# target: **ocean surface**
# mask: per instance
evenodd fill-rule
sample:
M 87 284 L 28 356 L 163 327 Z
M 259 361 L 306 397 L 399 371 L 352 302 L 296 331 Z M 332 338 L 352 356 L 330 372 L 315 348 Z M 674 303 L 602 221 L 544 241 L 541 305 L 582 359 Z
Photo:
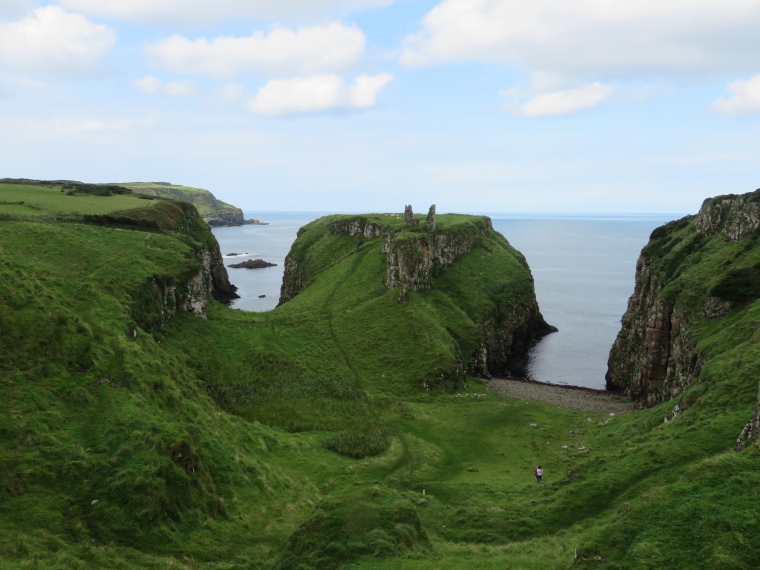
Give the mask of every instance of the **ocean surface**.
M 548 335 L 531 351 L 528 372 L 531 378 L 539 381 L 604 389 L 608 353 L 620 327 L 620 321 L 634 287 L 635 265 L 640 252 L 654 228 L 684 215 L 578 214 L 527 214 L 485 213 L 492 218 L 494 228 L 505 236 L 511 244 L 525 255 L 535 280 L 536 293 L 540 308 L 547 322 L 557 327 L 559 332 Z M 270 224 L 213 229 L 227 265 L 251 259 L 262 259 L 278 266 L 254 270 L 228 268 L 230 281 L 237 286 L 240 298 L 233 303 L 232 308 L 249 311 L 266 311 L 274 309 L 278 303 L 285 258 L 299 228 L 324 214 L 312 212 L 245 212 L 246 217 L 254 217 Z

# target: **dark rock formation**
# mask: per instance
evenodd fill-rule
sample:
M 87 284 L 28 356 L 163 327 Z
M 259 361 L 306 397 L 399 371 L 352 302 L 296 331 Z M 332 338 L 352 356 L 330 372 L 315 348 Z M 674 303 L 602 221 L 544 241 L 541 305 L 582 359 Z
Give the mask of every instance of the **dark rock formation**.
M 750 440 L 757 439 L 760 435 L 760 403 L 758 405 L 753 415 L 750 419 L 737 439 L 735 450 L 738 451 L 742 451 Z M 759 403 L 760 401 L 760 391 L 758 397 Z
M 658 277 L 648 265 L 645 258 L 641 257 L 637 263 L 635 290 L 628 303 L 628 308 L 622 319 L 622 328 L 613 346 L 608 361 L 607 390 L 622 391 L 641 406 L 649 406 L 678 395 L 699 375 L 703 363 L 696 353 L 688 335 L 688 325 L 685 315 L 676 310 L 674 300 L 662 297 L 663 285 Z
M 737 306 L 758 296 L 756 269 L 746 268 L 716 276 L 716 282 L 689 282 L 689 286 L 678 280 L 680 275 L 699 262 L 702 249 L 713 243 L 719 249 L 726 240 L 736 241 L 755 233 L 760 227 L 760 190 L 748 194 L 721 196 L 705 200 L 698 214 L 665 225 L 655 230 L 637 263 L 635 289 L 622 320 L 622 327 L 611 350 L 608 362 L 607 389 L 623 391 L 641 407 L 648 407 L 679 395 L 699 377 L 705 364 L 704 356 L 697 351 L 690 331 L 700 320 L 724 317 Z M 728 253 L 723 266 L 729 267 L 737 253 Z M 751 421 L 746 431 L 755 434 L 758 426 Z M 681 293 L 687 287 L 689 293 Z
M 431 232 L 435 231 L 436 223 L 436 207 L 434 203 L 430 208 L 426 220 L 426 229 Z
M 383 244 L 383 253 L 387 253 L 386 287 L 391 288 L 401 286 L 413 291 L 431 288 L 431 279 L 436 271 L 451 264 L 460 256 L 469 252 L 480 243 L 480 239 L 493 230 L 490 219 L 483 216 L 476 222 L 458 232 L 441 232 L 398 237 L 388 234 Z
M 247 261 L 236 264 L 231 264 L 227 267 L 237 268 L 256 269 L 260 268 L 273 267 L 277 265 L 272 263 L 265 261 L 261 259 L 248 259 Z
M 201 318 L 205 318 L 207 303 L 209 296 L 226 305 L 237 297 L 235 286 L 230 283 L 217 242 L 195 207 L 189 203 L 171 200 L 157 200 L 144 207 L 105 215 L 84 215 L 87 223 L 128 225 L 157 232 L 167 232 L 185 242 L 192 249 L 196 263 L 188 263 L 186 270 L 179 274 L 150 276 L 134 293 L 135 303 L 133 309 L 135 321 L 146 330 L 160 325 L 172 318 L 178 311 L 188 311 Z
M 406 227 L 415 227 L 419 225 L 419 220 L 415 220 L 413 217 L 412 205 L 406 205 L 404 214 L 405 222 Z

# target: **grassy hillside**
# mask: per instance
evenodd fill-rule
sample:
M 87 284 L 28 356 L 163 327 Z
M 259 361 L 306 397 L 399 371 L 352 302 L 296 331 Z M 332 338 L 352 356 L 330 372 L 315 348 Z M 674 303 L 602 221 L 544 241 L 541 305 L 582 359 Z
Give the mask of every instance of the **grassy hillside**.
M 385 288 L 385 265 L 378 238 L 331 236 L 316 224 L 301 236 L 309 239 L 313 280 L 303 292 L 273 312 L 252 314 L 210 304 L 207 321 L 182 313 L 165 325 L 148 331 L 133 319 L 141 284 L 150 273 L 182 275 L 196 240 L 157 224 L 155 214 L 131 212 L 130 220 L 152 220 L 147 226 L 122 224 L 125 196 L 90 197 L 68 212 L 108 214 L 84 224 L 85 218 L 19 212 L 17 203 L 0 208 L 0 568 L 411 568 L 565 568 L 599 564 L 599 555 L 615 568 L 747 568 L 760 566 L 760 451 L 753 446 L 738 454 L 731 450 L 754 406 L 747 387 L 757 384 L 757 301 L 749 303 L 705 330 L 704 342 L 716 342 L 714 376 L 685 392 L 690 406 L 671 422 L 673 401 L 640 412 L 612 417 L 500 397 L 475 378 L 425 391 L 419 381 L 455 366 L 474 337 L 473 318 L 500 290 L 525 286 L 522 257 L 496 234 L 435 277 L 432 290 L 410 292 L 408 302 L 398 304 L 399 291 Z M 536 485 L 531 472 L 538 462 L 545 468 L 544 484 Z M 0 186 L 0 202 L 18 201 Z M 443 218 L 454 227 L 469 218 Z M 160 201 L 139 201 L 148 211 Z
M 189 202 L 195 205 L 204 220 L 212 226 L 242 224 L 244 220 L 242 210 L 239 208 L 219 200 L 208 190 L 179 185 L 174 185 L 162 182 L 140 182 L 138 183 L 120 183 L 120 185 L 128 188 L 139 194 L 169 198 Z
M 103 196 L 94 196 L 93 194 L 73 192 L 71 188 L 65 188 L 66 184 L 21 184 L 0 182 L 0 213 L 15 213 L 39 216 L 61 214 L 107 214 L 115 211 L 145 207 L 145 202 L 140 196 L 129 193 Z

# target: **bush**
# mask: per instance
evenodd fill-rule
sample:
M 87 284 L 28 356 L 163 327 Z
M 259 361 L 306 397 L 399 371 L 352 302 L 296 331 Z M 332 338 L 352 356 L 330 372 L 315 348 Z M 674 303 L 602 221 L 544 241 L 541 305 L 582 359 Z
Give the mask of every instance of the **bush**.
M 755 266 L 733 270 L 728 272 L 710 291 L 709 295 L 730 301 L 744 302 L 753 300 L 760 297 L 760 264 L 756 264 Z
M 387 447 L 389 443 L 388 433 L 384 427 L 380 426 L 366 431 L 350 430 L 346 430 L 339 432 L 330 438 L 324 445 L 329 450 L 348 457 L 359 459 L 376 455 L 383 452 Z

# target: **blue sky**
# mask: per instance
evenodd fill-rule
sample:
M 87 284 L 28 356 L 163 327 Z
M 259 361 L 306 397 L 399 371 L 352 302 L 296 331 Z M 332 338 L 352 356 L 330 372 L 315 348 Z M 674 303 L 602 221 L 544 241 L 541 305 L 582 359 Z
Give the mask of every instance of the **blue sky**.
M 398 211 L 411 202 L 419 212 L 436 202 L 439 211 L 694 213 L 709 195 L 749 192 L 760 186 L 760 5 L 759 0 L 394 0 L 1 0 L 0 17 L 0 176 L 99 182 L 163 181 L 205 188 L 248 211 Z

